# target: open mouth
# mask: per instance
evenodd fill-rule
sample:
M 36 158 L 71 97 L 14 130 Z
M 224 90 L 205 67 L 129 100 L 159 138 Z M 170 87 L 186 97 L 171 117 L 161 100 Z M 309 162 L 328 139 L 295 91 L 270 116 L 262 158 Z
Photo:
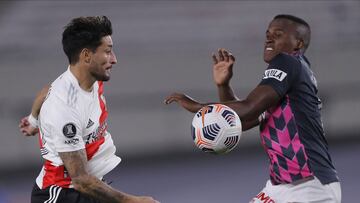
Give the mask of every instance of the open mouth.
M 106 73 L 110 74 L 112 67 L 109 67 L 105 69 Z
M 275 50 L 271 47 L 266 47 L 265 50 L 268 51 L 272 51 Z

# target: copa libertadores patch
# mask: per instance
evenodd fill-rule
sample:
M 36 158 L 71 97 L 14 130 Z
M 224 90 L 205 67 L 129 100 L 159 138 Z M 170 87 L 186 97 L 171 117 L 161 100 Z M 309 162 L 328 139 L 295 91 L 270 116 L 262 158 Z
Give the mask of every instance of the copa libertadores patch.
M 76 128 L 74 124 L 72 123 L 68 123 L 64 125 L 63 129 L 63 133 L 65 137 L 70 138 L 74 137 L 76 134 Z

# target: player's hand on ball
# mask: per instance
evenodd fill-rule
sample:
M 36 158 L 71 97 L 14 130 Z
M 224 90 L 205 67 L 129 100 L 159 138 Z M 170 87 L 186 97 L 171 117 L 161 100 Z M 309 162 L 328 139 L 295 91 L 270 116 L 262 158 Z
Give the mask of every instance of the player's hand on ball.
M 18 126 L 21 133 L 26 136 L 33 136 L 37 134 L 38 132 L 38 128 L 36 128 L 31 125 L 30 124 L 28 120 L 28 117 L 27 116 L 23 118 L 20 121 L 19 126 Z
M 169 96 L 165 98 L 164 102 L 165 104 L 169 104 L 173 102 L 176 102 L 184 108 L 189 111 L 194 113 L 201 109 L 203 105 L 196 101 L 190 97 L 182 93 L 174 93 Z
M 212 56 L 214 64 L 213 67 L 213 75 L 214 81 L 217 86 L 228 85 L 230 80 L 231 79 L 233 75 L 233 70 L 232 72 L 233 65 L 235 62 L 235 58 L 231 53 L 224 49 L 219 49 L 218 51 L 218 55 L 214 54 Z

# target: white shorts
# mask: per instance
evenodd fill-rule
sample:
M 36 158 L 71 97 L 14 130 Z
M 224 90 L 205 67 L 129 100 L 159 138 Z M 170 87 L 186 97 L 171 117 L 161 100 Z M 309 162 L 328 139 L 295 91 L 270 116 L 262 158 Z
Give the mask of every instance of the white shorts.
M 305 180 L 300 180 L 295 183 L 287 184 L 273 185 L 270 180 L 268 180 L 264 189 L 255 197 L 249 203 L 341 203 L 341 187 L 339 182 L 335 182 L 328 184 L 323 185 L 316 177 L 312 178 L 309 178 Z

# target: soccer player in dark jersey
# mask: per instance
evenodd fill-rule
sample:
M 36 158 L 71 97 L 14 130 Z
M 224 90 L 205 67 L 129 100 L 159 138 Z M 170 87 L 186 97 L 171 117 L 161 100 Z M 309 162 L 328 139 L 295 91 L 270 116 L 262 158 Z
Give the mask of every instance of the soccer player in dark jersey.
M 327 142 L 325 138 L 320 112 L 321 108 L 321 102 L 317 95 L 318 90 L 315 76 L 310 68 L 310 64 L 304 54 L 310 43 L 310 26 L 304 20 L 292 15 L 277 15 L 270 23 L 266 32 L 263 58 L 268 65 L 261 81 L 244 100 L 238 100 L 229 84 L 232 74 L 232 69 L 235 59 L 233 55 L 224 49 L 220 49 L 217 55 L 213 55 L 214 66 L 213 68 L 214 80 L 218 88 L 220 102 L 234 109 L 241 119 L 244 131 L 258 125 L 260 126 L 261 141 L 269 159 L 270 178 L 263 190 L 250 202 L 265 202 L 269 203 L 280 202 L 312 202 L 341 203 L 341 189 L 338 177 L 330 156 Z M 166 104 L 176 102 L 189 111 L 194 113 L 207 104 L 198 102 L 181 93 L 175 93 L 164 99 Z

